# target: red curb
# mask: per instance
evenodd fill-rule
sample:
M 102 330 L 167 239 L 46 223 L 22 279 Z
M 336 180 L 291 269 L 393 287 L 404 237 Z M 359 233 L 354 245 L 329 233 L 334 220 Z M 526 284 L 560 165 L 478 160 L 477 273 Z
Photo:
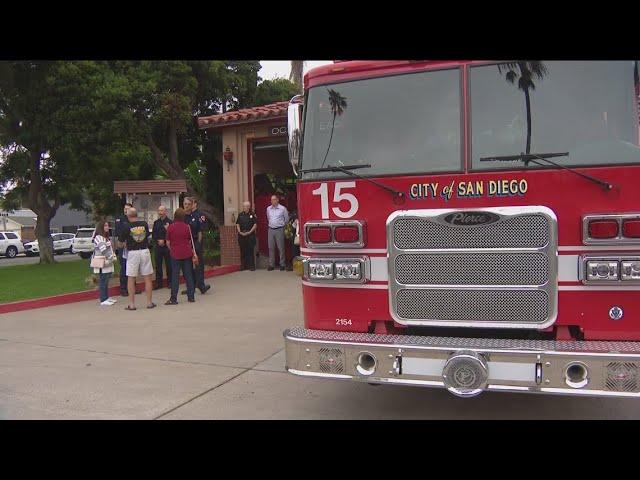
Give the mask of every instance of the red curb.
M 97 290 L 87 290 L 85 291 L 75 292 L 48 297 L 27 300 L 9 303 L 0 305 L 0 314 L 16 312 L 20 311 L 60 305 L 94 299 L 98 300 L 98 294 Z M 229 265 L 214 268 L 216 269 L 205 271 L 204 276 L 208 278 L 232 273 L 240 270 L 240 265 Z M 109 287 L 109 295 L 119 295 L 120 291 L 119 286 Z M 136 288 L 145 286 L 143 282 L 136 283 Z M 185 283 L 183 277 L 179 283 Z

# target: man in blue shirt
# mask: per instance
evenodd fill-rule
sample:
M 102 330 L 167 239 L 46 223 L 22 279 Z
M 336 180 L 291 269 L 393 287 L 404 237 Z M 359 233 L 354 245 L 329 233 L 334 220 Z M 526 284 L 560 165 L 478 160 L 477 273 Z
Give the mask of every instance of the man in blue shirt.
M 281 271 L 285 271 L 285 251 L 284 226 L 289 220 L 288 209 L 279 203 L 279 199 L 276 195 L 272 195 L 271 200 L 271 204 L 266 211 L 268 223 L 268 228 L 269 265 L 268 270 L 270 271 L 274 270 L 275 264 L 275 249 L 277 245 Z
M 185 221 L 190 227 L 195 249 L 199 262 L 198 267 L 194 269 L 194 283 L 203 295 L 212 287 L 204 282 L 204 265 L 202 239 L 203 239 L 203 231 L 206 221 L 206 217 L 197 208 L 197 201 L 192 197 L 185 197 L 183 202 L 184 208 L 187 214 Z M 187 290 L 183 290 L 181 294 L 187 294 Z

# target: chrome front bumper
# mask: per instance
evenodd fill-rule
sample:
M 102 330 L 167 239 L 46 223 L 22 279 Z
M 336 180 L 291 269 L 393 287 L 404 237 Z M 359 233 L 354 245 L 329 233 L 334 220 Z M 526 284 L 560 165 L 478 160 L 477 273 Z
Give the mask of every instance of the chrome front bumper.
M 353 380 L 373 383 L 446 388 L 458 396 L 472 396 L 484 390 L 595 396 L 640 397 L 640 342 L 517 340 L 370 334 L 312 330 L 296 327 L 285 331 L 286 370 L 295 375 Z

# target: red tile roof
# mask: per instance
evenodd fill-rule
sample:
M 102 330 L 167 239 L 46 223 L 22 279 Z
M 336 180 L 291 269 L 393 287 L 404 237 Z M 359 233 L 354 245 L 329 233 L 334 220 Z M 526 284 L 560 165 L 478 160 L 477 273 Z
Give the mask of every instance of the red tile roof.
M 114 193 L 165 193 L 187 192 L 186 180 L 149 180 L 145 181 L 114 181 Z
M 220 114 L 198 118 L 198 126 L 201 129 L 214 128 L 219 128 L 232 125 L 251 123 L 276 118 L 286 118 L 287 115 L 288 101 L 284 101 L 271 104 L 228 112 Z

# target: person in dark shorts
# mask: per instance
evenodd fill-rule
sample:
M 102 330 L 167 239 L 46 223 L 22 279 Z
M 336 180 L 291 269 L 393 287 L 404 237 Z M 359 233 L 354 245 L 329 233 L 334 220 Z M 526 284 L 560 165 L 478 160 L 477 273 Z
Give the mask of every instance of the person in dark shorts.
M 249 269 L 255 272 L 255 263 L 254 248 L 256 244 L 256 239 L 257 219 L 255 213 L 251 211 L 251 203 L 246 200 L 243 204 L 243 211 L 239 213 L 236 223 L 238 234 L 238 238 L 241 254 L 241 270 Z
M 164 305 L 176 305 L 178 291 L 180 270 L 182 270 L 187 286 L 187 296 L 189 302 L 194 302 L 195 290 L 192 259 L 194 251 L 192 246 L 191 231 L 188 225 L 185 223 L 186 213 L 184 209 L 178 208 L 174 214 L 174 222 L 168 226 L 167 230 L 166 241 L 171 254 L 172 264 L 171 297 Z

